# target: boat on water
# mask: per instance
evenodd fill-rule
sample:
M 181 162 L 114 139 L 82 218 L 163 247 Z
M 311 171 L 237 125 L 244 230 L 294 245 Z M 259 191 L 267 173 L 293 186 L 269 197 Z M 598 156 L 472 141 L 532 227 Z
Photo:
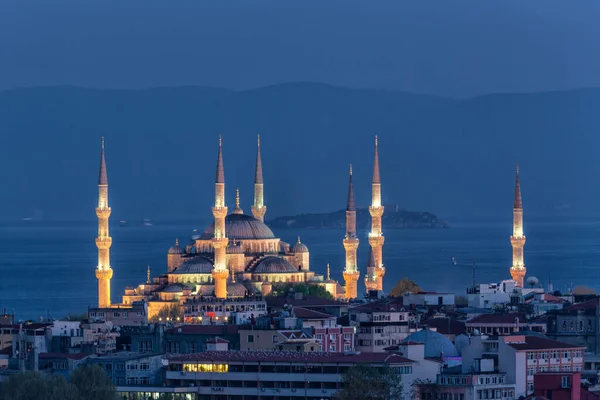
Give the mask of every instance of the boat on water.
M 452 265 L 456 266 L 457 264 L 457 262 L 455 258 L 453 256 L 452 259 Z
M 120 222 L 119 220 L 119 224 L 121 227 L 125 227 L 128 226 L 128 222 L 125 220 L 121 220 Z
M 143 221 L 143 225 L 146 226 L 153 226 L 153 223 L 149 220 L 151 219 L 144 219 Z

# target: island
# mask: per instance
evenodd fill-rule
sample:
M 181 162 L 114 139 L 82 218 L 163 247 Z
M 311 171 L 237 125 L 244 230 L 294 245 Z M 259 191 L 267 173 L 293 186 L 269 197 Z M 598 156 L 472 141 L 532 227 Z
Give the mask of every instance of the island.
M 343 229 L 345 226 L 345 210 L 341 210 L 329 213 L 324 213 L 302 214 L 294 216 L 283 216 L 275 218 L 266 222 L 270 227 L 274 229 L 296 228 L 305 229 Z M 440 219 L 434 214 L 429 212 L 411 211 L 400 209 L 396 205 L 386 206 L 382 222 L 384 228 L 414 229 L 427 228 L 425 229 L 440 228 L 448 228 L 449 226 L 447 222 Z M 370 217 L 368 208 L 357 208 L 357 229 L 368 229 L 370 226 Z

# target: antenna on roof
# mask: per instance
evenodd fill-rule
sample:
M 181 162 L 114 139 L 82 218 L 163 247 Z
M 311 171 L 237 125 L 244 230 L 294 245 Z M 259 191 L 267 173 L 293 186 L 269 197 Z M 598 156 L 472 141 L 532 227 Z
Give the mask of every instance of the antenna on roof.
M 472 275 L 473 285 L 471 286 L 475 287 L 476 283 L 476 265 L 475 261 L 473 261 L 473 266 Z

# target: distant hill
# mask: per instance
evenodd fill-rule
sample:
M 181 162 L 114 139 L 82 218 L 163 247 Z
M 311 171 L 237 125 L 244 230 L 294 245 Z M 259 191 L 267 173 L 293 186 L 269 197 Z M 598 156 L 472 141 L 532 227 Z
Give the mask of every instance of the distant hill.
M 383 202 L 398 201 L 403 209 L 435 210 L 444 216 L 500 216 L 510 225 L 515 162 L 520 162 L 526 222 L 530 215 L 576 214 L 589 216 L 598 214 L 600 163 L 596 154 L 600 146 L 600 89 L 590 89 L 532 94 L 503 94 L 460 100 L 389 91 L 349 89 L 310 83 L 290 83 L 243 91 L 190 87 L 140 90 L 100 90 L 69 87 L 42 87 L 0 91 L 0 219 L 17 219 L 34 216 L 38 219 L 95 219 L 96 191 L 100 136 L 105 136 L 113 220 L 184 218 L 193 221 L 211 217 L 218 132 L 223 134 L 227 202 L 234 205 L 235 189 L 240 188 L 243 209 L 249 214 L 252 201 L 256 134 L 261 133 L 267 218 L 340 209 L 346 205 L 348 163 L 353 163 L 357 205 L 365 208 L 370 201 L 374 133 L 379 133 Z
M 345 209 L 330 213 L 310 214 L 302 214 L 294 216 L 284 216 L 275 218 L 267 222 L 270 227 L 274 229 L 296 228 L 297 229 L 343 229 L 345 226 Z M 402 210 L 398 210 L 391 207 L 387 207 L 382 218 L 382 224 L 387 229 L 399 228 L 404 229 L 431 228 L 449 228 L 448 224 L 433 214 L 428 212 L 423 212 Z M 367 229 L 370 225 L 370 216 L 367 208 L 357 209 L 357 229 Z

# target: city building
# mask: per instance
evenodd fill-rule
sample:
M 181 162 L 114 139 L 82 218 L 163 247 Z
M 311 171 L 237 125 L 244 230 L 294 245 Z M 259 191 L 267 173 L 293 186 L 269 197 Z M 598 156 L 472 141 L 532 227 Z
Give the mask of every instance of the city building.
M 598 315 L 600 308 L 600 296 L 595 298 L 563 308 L 564 309 L 549 311 L 546 316 L 547 326 L 547 336 L 556 340 L 574 345 L 582 346 L 586 346 L 586 351 L 596 355 L 600 355 L 600 333 L 598 329 L 598 324 L 599 320 Z
M 437 375 L 437 381 L 417 384 L 416 398 L 423 400 L 445 399 L 468 400 L 490 399 L 505 400 L 510 400 L 515 399 L 515 384 L 508 384 L 506 378 L 506 374 L 498 371 L 494 368 L 493 360 L 481 360 L 469 372 L 461 372 L 461 366 L 452 367 L 443 369 L 441 373 Z
M 267 303 L 261 293 L 257 295 L 253 295 L 223 299 L 218 299 L 213 296 L 196 296 L 187 298 L 183 303 L 184 319 L 185 323 L 205 324 L 230 323 L 238 325 L 248 324 L 256 318 L 260 317 L 267 314 Z
M 465 326 L 468 334 L 506 335 L 508 335 L 525 330 L 542 333 L 546 332 L 546 324 L 544 323 L 535 321 L 527 322 L 524 314 L 520 313 L 514 313 L 502 314 L 497 313 L 493 314 L 482 314 L 465 322 Z
M 439 370 L 439 363 L 423 359 L 417 361 L 390 353 L 365 353 L 355 354 L 284 351 L 273 352 L 269 351 L 214 351 L 182 356 L 167 356 L 168 364 L 166 375 L 166 387 L 195 387 L 199 400 L 212 399 L 222 395 L 231 400 L 255 398 L 285 398 L 289 399 L 300 398 L 311 399 L 332 398 L 341 387 L 342 374 L 354 365 L 367 364 L 376 367 L 386 366 L 395 370 L 403 378 L 405 394 L 409 395 L 412 384 L 416 378 L 434 379 Z
M 71 373 L 78 367 L 84 364 L 88 358 L 93 357 L 91 354 L 79 353 L 41 353 L 39 356 L 39 371 L 47 374 L 60 375 L 66 378 L 70 377 Z
M 461 357 L 455 345 L 445 336 L 440 333 L 427 329 L 423 329 L 419 331 L 412 333 L 403 341 L 401 345 L 412 345 L 419 344 L 423 346 L 424 357 L 438 360 L 447 366 L 455 366 L 461 364 Z
M 116 326 L 129 326 L 127 325 L 140 326 L 148 323 L 148 309 L 147 304 L 143 301 L 135 301 L 128 305 L 123 305 L 121 304 L 109 307 L 88 307 L 88 320 L 91 322 L 109 322 Z
M 167 353 L 178 354 L 186 354 L 199 352 L 207 350 L 207 342 L 217 337 L 228 341 L 228 348 L 234 349 L 238 349 L 240 344 L 239 335 L 239 330 L 237 325 L 180 325 L 166 330 L 164 334 L 164 340 Z
M 410 333 L 411 329 L 410 318 L 409 312 L 403 309 L 400 302 L 396 301 L 376 301 L 354 307 L 349 310 L 349 321 L 351 326 L 356 328 L 356 350 L 363 352 L 384 352 L 387 347 L 400 344 Z
M 596 400 L 600 399 L 600 395 L 592 393 L 581 387 L 581 372 L 537 372 L 534 377 L 534 389 L 531 398 L 538 398 L 543 397 L 547 399 L 558 400 Z
M 506 383 L 515 384 L 515 397 L 525 396 L 533 392 L 534 375 L 539 372 L 582 372 L 584 365 L 584 346 L 576 346 L 537 336 L 514 335 L 510 336 L 490 336 L 481 335 L 470 337 L 470 344 L 462 349 L 463 372 L 468 372 L 471 367 L 481 359 L 492 359 L 497 370 L 506 374 Z
M 500 283 L 478 284 L 467 288 L 467 299 L 469 307 L 478 308 L 491 308 L 496 305 L 511 304 L 516 286 L 516 281 L 512 280 L 505 280 Z
M 422 292 L 416 293 L 408 293 L 403 296 L 403 302 L 404 306 L 424 306 L 428 307 L 432 306 L 439 307 L 455 307 L 455 294 L 453 293 Z
M 155 353 L 118 352 L 113 354 L 85 359 L 85 364 L 91 364 L 98 365 L 103 368 L 116 386 L 122 386 L 126 385 L 135 386 L 157 386 L 161 385 L 163 381 L 162 376 L 163 361 L 164 355 Z

